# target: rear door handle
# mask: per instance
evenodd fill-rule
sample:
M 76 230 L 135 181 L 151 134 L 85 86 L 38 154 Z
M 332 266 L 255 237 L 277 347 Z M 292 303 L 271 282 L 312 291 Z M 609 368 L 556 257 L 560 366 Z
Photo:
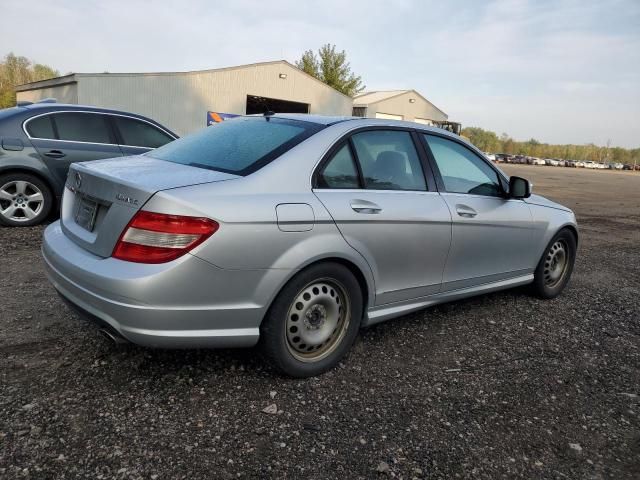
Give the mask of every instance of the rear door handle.
M 66 156 L 62 151 L 58 150 L 51 150 L 43 154 L 46 156 L 52 158 L 62 158 Z
M 357 213 L 370 214 L 377 214 L 381 212 L 382 208 L 376 204 L 372 202 L 364 200 L 352 200 L 350 204 L 352 209 Z
M 459 216 L 466 218 L 472 218 L 476 216 L 477 212 L 473 209 L 472 208 L 465 205 L 456 205 L 456 211 Z

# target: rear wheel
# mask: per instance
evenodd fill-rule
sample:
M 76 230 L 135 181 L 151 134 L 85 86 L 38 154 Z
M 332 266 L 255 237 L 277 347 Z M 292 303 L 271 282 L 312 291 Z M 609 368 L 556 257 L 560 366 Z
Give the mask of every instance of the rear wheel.
M 0 223 L 9 226 L 31 226 L 39 224 L 48 216 L 53 204 L 53 196 L 47 185 L 37 177 L 26 173 L 14 173 L 0 176 Z
M 573 233 L 567 229 L 563 229 L 557 233 L 548 245 L 540 260 L 535 272 L 533 286 L 534 291 L 539 297 L 547 299 L 555 298 L 563 291 L 570 279 L 573 269 L 576 253 L 576 239 Z
M 302 378 L 320 374 L 332 368 L 344 357 L 358 334 L 362 316 L 362 293 L 355 277 L 345 266 L 335 263 L 323 263 L 312 266 L 301 272 L 288 283 L 277 296 L 261 327 L 261 339 L 263 351 L 276 367 L 289 376 Z

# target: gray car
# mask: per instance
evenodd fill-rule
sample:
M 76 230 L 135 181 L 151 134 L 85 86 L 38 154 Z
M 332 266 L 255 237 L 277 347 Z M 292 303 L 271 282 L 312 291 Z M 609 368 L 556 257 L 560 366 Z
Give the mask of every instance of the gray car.
M 487 160 L 480 151 L 456 135 L 414 123 L 385 120 L 292 115 L 240 117 L 218 124 L 140 156 L 73 164 L 67 180 L 60 221 L 49 226 L 44 233 L 43 253 L 49 280 L 68 303 L 99 324 L 110 337 L 152 347 L 249 347 L 259 343 L 272 362 L 288 375 L 301 377 L 319 374 L 335 365 L 350 348 L 360 328 L 443 302 L 527 284 L 542 298 L 554 298 L 564 289 L 572 273 L 578 237 L 575 215 L 567 208 L 531 193 L 529 182 L 519 177 L 509 178 Z
M 20 106 L 0 110 L 0 224 L 8 226 L 31 226 L 42 222 L 58 204 L 62 194 L 69 167 L 72 163 L 77 162 L 143 153 L 174 140 L 177 136 L 165 127 L 145 117 L 130 113 L 87 106 L 59 104 L 52 101 L 32 104 L 21 102 Z

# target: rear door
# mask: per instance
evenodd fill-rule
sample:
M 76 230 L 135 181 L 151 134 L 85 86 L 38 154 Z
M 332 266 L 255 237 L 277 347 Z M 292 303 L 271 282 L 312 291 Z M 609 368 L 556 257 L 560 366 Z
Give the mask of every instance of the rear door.
M 452 217 L 452 243 L 443 278 L 443 291 L 469 287 L 530 273 L 535 262 L 532 258 L 536 251 L 531 211 L 523 200 L 505 198 L 499 174 L 485 159 L 461 143 L 438 135 L 424 134 L 424 138 L 429 147 L 441 194 L 448 206 Z
M 121 148 L 117 145 L 106 114 L 80 111 L 77 112 L 53 112 L 34 117 L 26 121 L 24 125 L 32 143 L 51 172 L 61 184 L 65 182 L 70 163 L 122 156 Z
M 314 180 L 314 192 L 330 213 L 347 242 L 367 260 L 374 273 L 377 305 L 406 300 L 436 293 L 440 290 L 443 270 L 451 238 L 451 218 L 445 202 L 435 190 L 435 183 L 423 172 L 428 166 L 421 161 L 412 133 L 401 129 L 374 129 L 357 132 L 337 145 L 316 174 Z
M 173 135 L 153 124 L 141 119 L 120 115 L 109 115 L 113 123 L 120 147 L 126 155 L 132 155 L 141 154 L 164 145 L 176 139 Z

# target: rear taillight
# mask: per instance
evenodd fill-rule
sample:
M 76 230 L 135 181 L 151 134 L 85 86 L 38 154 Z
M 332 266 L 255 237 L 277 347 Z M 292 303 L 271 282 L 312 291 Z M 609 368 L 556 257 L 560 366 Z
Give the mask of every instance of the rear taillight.
M 219 223 L 206 218 L 172 215 L 143 211 L 138 211 L 123 232 L 114 249 L 112 257 L 122 260 L 140 263 L 164 263 L 175 259 L 185 254 L 203 242 L 217 231 L 219 227 Z

